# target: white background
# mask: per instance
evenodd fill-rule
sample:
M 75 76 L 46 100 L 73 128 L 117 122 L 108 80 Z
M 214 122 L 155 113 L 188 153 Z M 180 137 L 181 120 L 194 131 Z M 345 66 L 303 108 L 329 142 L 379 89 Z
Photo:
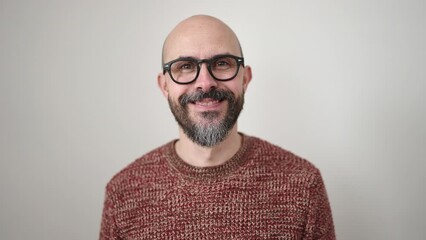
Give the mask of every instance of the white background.
M 56 239 L 98 239 L 105 185 L 114 174 L 141 155 L 177 137 L 177 127 L 166 102 L 156 85 L 156 75 L 160 70 L 160 56 L 162 43 L 168 32 L 181 20 L 194 14 L 204 13 L 219 17 L 233 28 L 239 37 L 244 50 L 246 62 L 253 67 L 253 79 L 246 95 L 246 105 L 239 122 L 240 131 L 263 138 L 308 159 L 321 169 L 330 199 L 338 238 L 348 240 L 371 239 L 421 239 L 426 235 L 424 174 L 426 155 L 426 110 L 424 97 L 426 76 L 426 9 L 424 1 L 383 0 L 265 1 L 154 1 L 130 0 L 68 1 L 46 0 L 32 1 L 0 0 L 0 239 Z

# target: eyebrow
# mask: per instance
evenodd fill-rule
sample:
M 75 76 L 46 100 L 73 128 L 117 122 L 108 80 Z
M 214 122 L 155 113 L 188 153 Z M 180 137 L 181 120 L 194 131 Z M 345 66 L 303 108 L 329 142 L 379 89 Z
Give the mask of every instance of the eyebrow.
M 234 55 L 229 52 L 223 52 L 225 53 L 216 54 L 207 58 L 203 58 L 206 59 L 210 59 L 218 56 L 227 55 Z M 175 59 L 188 58 L 189 58 L 197 60 L 202 60 L 199 58 L 188 55 L 181 55 L 177 58 Z

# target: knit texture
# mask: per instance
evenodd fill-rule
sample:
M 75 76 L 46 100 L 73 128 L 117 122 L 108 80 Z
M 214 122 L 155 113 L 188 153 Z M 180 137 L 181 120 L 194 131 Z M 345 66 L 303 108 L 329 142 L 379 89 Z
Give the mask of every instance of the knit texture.
M 307 161 L 289 152 L 258 138 L 243 135 L 242 146 L 235 156 L 222 165 L 213 167 L 199 168 L 187 164 L 176 155 L 173 141 L 139 158 L 113 177 L 107 186 L 100 235 L 100 240 L 113 239 L 292 239 L 335 239 L 334 227 L 329 203 L 324 185 L 319 170 Z

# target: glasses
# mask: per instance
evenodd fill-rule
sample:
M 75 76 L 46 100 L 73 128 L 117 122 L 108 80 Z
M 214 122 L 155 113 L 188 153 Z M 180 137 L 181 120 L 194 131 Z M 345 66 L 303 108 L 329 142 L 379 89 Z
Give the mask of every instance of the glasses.
M 234 79 L 238 73 L 241 64 L 244 68 L 244 58 L 231 55 L 217 55 L 212 58 L 208 59 L 200 59 L 200 60 L 190 57 L 185 57 L 176 59 L 164 64 L 163 67 L 163 75 L 167 71 L 174 82 L 178 84 L 189 84 L 193 82 L 198 78 L 200 71 L 202 63 L 206 63 L 208 71 L 215 80 L 222 81 L 228 81 Z

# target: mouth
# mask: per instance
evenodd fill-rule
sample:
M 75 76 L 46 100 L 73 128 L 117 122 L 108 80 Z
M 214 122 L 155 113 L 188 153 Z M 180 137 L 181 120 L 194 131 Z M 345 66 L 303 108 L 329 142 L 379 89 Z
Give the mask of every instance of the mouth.
M 221 100 L 210 98 L 205 98 L 201 99 L 197 101 L 192 101 L 189 103 L 204 107 L 207 107 L 216 105 L 222 102 L 223 100 L 222 98 Z
M 224 98 L 223 100 L 219 100 L 211 98 L 202 98 L 202 99 L 195 101 L 190 102 L 190 104 L 194 110 L 196 110 L 197 112 L 201 111 L 200 112 L 218 111 L 223 108 L 223 104 Z
M 200 111 L 212 111 L 219 110 L 223 105 L 225 100 L 230 102 L 233 98 L 232 93 L 228 91 L 222 90 L 213 89 L 212 91 L 206 92 L 198 91 L 191 94 L 184 94 L 179 98 L 179 102 L 183 108 L 184 107 L 190 106 L 194 107 Z

